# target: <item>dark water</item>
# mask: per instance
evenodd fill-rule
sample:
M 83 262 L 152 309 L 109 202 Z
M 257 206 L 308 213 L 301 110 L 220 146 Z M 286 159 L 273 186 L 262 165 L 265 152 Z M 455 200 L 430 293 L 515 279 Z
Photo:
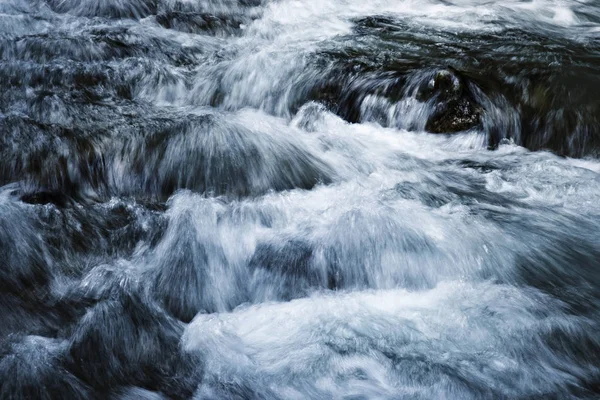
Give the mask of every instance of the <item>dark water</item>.
M 0 0 L 0 399 L 592 399 L 600 397 L 600 14 L 597 0 L 275 0 Z

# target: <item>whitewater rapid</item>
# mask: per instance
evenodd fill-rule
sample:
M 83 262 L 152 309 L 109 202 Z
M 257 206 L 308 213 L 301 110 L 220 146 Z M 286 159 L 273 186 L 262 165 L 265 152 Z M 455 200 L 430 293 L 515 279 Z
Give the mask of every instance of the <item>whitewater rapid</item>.
M 373 0 L 0 0 L 0 386 L 1 399 L 478 399 L 597 398 L 600 394 L 600 146 L 600 6 L 595 0 Z

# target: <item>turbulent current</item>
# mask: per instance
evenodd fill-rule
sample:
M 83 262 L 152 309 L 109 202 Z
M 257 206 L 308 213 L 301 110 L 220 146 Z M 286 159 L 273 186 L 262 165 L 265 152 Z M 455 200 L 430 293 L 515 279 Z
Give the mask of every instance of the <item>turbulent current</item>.
M 600 393 L 600 0 L 0 0 L 0 399 L 596 399 Z

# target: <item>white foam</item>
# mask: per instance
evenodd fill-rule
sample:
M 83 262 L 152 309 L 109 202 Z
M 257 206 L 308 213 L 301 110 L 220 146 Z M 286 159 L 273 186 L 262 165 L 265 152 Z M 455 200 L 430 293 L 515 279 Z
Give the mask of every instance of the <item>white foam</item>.
M 199 315 L 186 330 L 182 344 L 187 351 L 200 351 L 205 358 L 209 376 L 217 374 L 222 381 L 233 379 L 259 393 L 268 389 L 280 395 L 304 392 L 291 398 L 343 397 L 360 394 L 375 398 L 403 395 L 422 398 L 443 396 L 451 393 L 460 398 L 471 398 L 476 392 L 475 388 L 458 384 L 448 373 L 468 376 L 471 382 L 494 383 L 495 392 L 508 395 L 515 389 L 521 394 L 533 394 L 540 390 L 552 390 L 577 381 L 576 375 L 583 372 L 578 366 L 570 365 L 570 374 L 550 365 L 568 365 L 568 358 L 558 358 L 540 339 L 548 329 L 569 329 L 574 325 L 563 312 L 560 304 L 535 292 L 484 283 L 476 285 L 455 282 L 441 285 L 431 291 L 415 293 L 398 290 L 317 296 L 287 303 L 271 303 L 242 308 L 232 313 L 213 315 Z

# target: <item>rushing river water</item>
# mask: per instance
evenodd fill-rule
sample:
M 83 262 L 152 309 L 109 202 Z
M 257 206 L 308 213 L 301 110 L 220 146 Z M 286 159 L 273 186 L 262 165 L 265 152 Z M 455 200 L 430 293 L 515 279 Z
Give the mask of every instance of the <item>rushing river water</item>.
M 593 0 L 0 0 L 0 399 L 526 399 L 599 398 L 600 389 L 600 2 Z

